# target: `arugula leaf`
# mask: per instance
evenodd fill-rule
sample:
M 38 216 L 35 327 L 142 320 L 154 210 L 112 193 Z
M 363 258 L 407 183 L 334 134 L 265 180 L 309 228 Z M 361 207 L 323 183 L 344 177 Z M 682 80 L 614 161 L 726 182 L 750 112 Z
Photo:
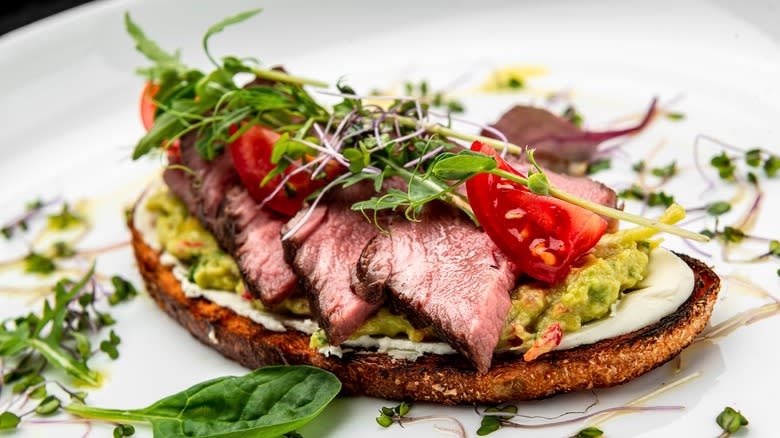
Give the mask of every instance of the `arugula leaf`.
M 136 49 L 156 65 L 147 69 L 140 69 L 137 71 L 152 80 L 159 80 L 163 74 L 168 71 L 182 72 L 187 69 L 185 65 L 180 62 L 180 52 L 169 53 L 160 48 L 158 44 L 147 37 L 141 28 L 131 19 L 130 15 L 126 12 L 124 18 L 127 33 L 132 37 L 136 45 Z
M 202 43 L 203 48 L 207 56 L 215 66 L 220 69 L 220 66 L 211 55 L 208 46 L 208 40 L 215 34 L 221 32 L 228 26 L 240 23 L 254 16 L 263 10 L 260 8 L 242 12 L 234 16 L 226 18 L 211 26 L 207 31 L 203 38 Z
M 298 429 L 315 418 L 335 397 L 341 389 L 341 383 L 332 373 L 321 369 L 307 366 L 272 366 L 259 369 L 241 377 L 224 377 L 211 380 L 195 385 L 186 390 L 163 399 L 145 408 L 132 410 L 106 409 L 75 403 L 64 408 L 69 412 L 80 417 L 120 422 L 148 422 L 152 424 L 154 437 L 179 438 L 190 437 L 234 437 L 267 438 L 276 437 Z

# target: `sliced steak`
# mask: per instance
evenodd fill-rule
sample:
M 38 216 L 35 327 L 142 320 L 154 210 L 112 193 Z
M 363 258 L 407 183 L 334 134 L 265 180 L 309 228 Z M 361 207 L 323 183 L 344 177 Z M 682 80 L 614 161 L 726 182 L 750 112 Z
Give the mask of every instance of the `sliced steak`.
M 360 213 L 351 210 L 350 206 L 356 201 L 369 198 L 374 192 L 370 185 L 359 184 L 349 188 L 340 190 L 329 197 L 328 202 L 315 208 L 298 231 L 283 243 L 286 259 L 303 281 L 311 306 L 318 318 L 320 326 L 324 329 L 331 344 L 338 345 L 344 341 L 370 316 L 377 311 L 381 304 L 367 302 L 351 292 L 350 285 L 354 268 L 366 244 L 378 233 L 378 229 Z M 286 233 L 302 221 L 308 210 L 302 210 L 284 226 L 281 233 Z
M 240 183 L 233 166 L 230 154 L 222 153 L 212 161 L 203 160 L 194 148 L 194 136 L 185 136 L 181 143 L 181 163 L 194 171 L 195 177 L 179 169 L 169 167 L 162 176 L 173 193 L 185 203 L 188 208 L 215 237 L 224 250 L 234 256 L 248 291 L 252 295 L 262 300 L 267 306 L 274 306 L 294 292 L 298 285 L 297 278 L 290 267 L 284 260 L 284 255 L 279 236 L 280 230 L 287 219 L 261 208 Z
M 459 212 L 442 204 L 428 204 L 420 221 L 397 221 L 390 228 L 390 235 L 379 234 L 365 248 L 357 265 L 354 291 L 372 302 L 381 303 L 386 289 L 390 306 L 410 316 L 416 322 L 431 326 L 437 335 L 462 353 L 483 373 L 488 369 L 511 303 L 509 293 L 517 278 L 515 270 L 489 237 Z
M 233 247 L 232 252 L 250 294 L 259 298 L 266 306 L 275 306 L 295 291 L 298 285 L 298 280 L 291 268 L 284 260 L 284 254 L 280 238 L 280 231 L 286 219 L 259 206 L 243 186 L 236 186 L 227 193 L 224 202 L 224 215 L 228 228 L 225 234 L 233 236 Z

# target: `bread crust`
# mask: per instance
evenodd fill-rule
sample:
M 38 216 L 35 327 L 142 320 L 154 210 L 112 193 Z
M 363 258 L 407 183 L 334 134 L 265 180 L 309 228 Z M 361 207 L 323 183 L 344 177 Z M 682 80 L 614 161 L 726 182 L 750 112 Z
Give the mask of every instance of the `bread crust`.
M 309 347 L 309 335 L 290 329 L 285 332 L 272 332 L 247 318 L 203 299 L 186 297 L 170 266 L 160 263 L 160 254 L 146 244 L 141 234 L 133 225 L 131 216 L 129 227 L 132 233 L 132 243 L 136 259 L 148 292 L 161 308 L 188 330 L 197 339 L 244 366 L 251 369 L 273 364 L 307 364 L 330 370 L 342 381 L 344 393 L 352 395 L 365 395 L 389 399 L 424 401 L 448 404 L 498 403 L 514 400 L 536 399 L 572 391 L 613 386 L 626 382 L 667 362 L 692 343 L 708 322 L 720 287 L 719 277 L 702 262 L 684 255 L 679 255 L 693 270 L 695 277 L 694 290 L 689 299 L 674 312 L 654 324 L 624 335 L 568 350 L 550 352 L 531 362 L 524 362 L 521 356 L 508 354 L 494 356 L 492 367 L 485 373 L 478 373 L 468 361 L 459 355 L 424 355 L 415 361 L 396 359 L 380 353 L 345 353 L 343 358 L 324 356 Z

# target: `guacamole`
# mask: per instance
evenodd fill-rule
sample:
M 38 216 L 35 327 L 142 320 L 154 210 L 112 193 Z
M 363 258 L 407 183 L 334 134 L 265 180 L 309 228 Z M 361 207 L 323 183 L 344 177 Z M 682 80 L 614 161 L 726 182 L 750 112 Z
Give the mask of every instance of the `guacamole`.
M 214 237 L 204 229 L 198 220 L 190 215 L 185 205 L 169 192 L 163 190 L 151 196 L 146 205 L 147 209 L 157 214 L 156 228 L 158 240 L 164 249 L 180 261 L 190 266 L 189 279 L 202 288 L 209 289 L 236 291 L 243 288 L 238 268 L 234 260 L 228 255 L 221 251 Z
M 608 316 L 623 292 L 636 287 L 646 275 L 650 251 L 660 243 L 650 240 L 658 231 L 644 227 L 637 227 L 604 236 L 588 255 L 582 258 L 579 265 L 573 268 L 567 277 L 559 283 L 554 285 L 535 283 L 522 284 L 511 293 L 512 304 L 505 321 L 498 347 L 500 349 L 514 348 L 529 349 L 539 337 L 556 323 L 564 333 L 576 331 L 585 323 Z M 664 223 L 674 223 L 684 218 L 685 213 L 681 206 L 674 204 L 658 220 Z

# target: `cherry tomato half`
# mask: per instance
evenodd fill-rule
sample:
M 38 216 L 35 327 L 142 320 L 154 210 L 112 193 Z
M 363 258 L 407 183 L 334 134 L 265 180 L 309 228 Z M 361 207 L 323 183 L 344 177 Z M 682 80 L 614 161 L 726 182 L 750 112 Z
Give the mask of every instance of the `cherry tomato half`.
M 240 178 L 252 197 L 259 202 L 264 201 L 281 183 L 284 177 L 280 175 L 273 178 L 262 187 L 261 184 L 266 175 L 274 169 L 275 165 L 271 161 L 273 147 L 281 135 L 255 124 L 229 146 L 235 168 Z M 322 179 L 311 180 L 309 172 L 299 172 L 291 177 L 279 192 L 264 205 L 277 212 L 291 217 L 300 210 L 305 199 L 312 193 L 324 185 L 326 181 Z M 285 170 L 284 175 L 288 175 L 298 166 L 292 165 Z M 331 176 L 331 171 L 325 173 Z
M 485 231 L 502 251 L 524 272 L 535 279 L 547 282 L 557 282 L 567 275 L 573 263 L 597 243 L 607 228 L 607 222 L 598 215 L 579 207 L 552 197 L 533 194 L 525 186 L 491 174 L 479 174 L 466 181 L 468 198 L 475 215 Z M 498 163 L 498 168 L 520 176 L 524 176 L 499 157 L 494 149 L 479 142 L 473 142 L 471 150 L 494 156 Z
M 140 102 L 140 115 L 143 126 L 148 131 L 154 126 L 156 107 L 153 98 L 159 89 L 159 85 L 151 81 L 148 81 L 142 91 Z
M 140 116 L 143 125 L 147 132 L 154 126 L 155 121 L 156 105 L 154 101 L 154 96 L 159 90 L 159 84 L 157 84 L 152 81 L 147 81 L 142 91 L 139 108 L 140 108 Z M 162 145 L 167 151 L 167 154 L 173 163 L 180 154 L 180 144 L 178 139 L 171 143 L 164 141 Z

